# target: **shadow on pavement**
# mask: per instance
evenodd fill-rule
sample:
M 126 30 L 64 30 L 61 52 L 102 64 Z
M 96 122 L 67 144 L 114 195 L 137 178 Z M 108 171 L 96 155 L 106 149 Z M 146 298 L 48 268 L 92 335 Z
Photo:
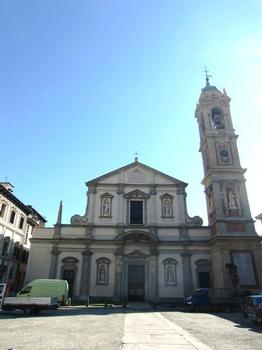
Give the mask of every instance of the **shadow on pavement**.
M 126 307 L 124 307 L 122 305 L 110 306 L 106 307 L 100 306 L 77 306 L 61 307 L 57 310 L 42 310 L 39 314 L 35 315 L 25 315 L 20 311 L 14 311 L 10 312 L 4 311 L 0 311 L 0 320 L 8 319 L 25 318 L 34 318 L 57 317 L 92 315 L 102 316 L 111 314 L 145 312 L 143 313 L 157 312 L 172 313 L 181 312 L 190 313 L 183 308 L 176 308 L 160 307 L 154 308 L 151 305 L 143 303 L 132 303 Z M 235 323 L 234 327 L 245 328 L 252 332 L 262 333 L 262 325 L 256 325 L 251 321 L 245 318 L 241 312 L 235 312 L 223 313 L 210 313 L 209 314 L 231 321 Z

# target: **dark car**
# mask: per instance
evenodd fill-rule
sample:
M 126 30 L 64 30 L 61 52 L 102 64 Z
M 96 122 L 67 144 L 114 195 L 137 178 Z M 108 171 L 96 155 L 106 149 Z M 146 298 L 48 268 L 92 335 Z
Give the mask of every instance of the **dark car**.
M 244 307 L 243 312 L 244 310 L 244 316 L 256 323 L 261 323 L 262 325 L 262 294 L 258 295 L 253 295 L 247 296 L 244 300 Z

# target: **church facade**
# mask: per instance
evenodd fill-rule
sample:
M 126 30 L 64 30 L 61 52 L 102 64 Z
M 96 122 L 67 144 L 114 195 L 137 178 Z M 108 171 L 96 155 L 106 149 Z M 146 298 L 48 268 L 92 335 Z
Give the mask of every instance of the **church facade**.
M 240 164 L 235 132 L 233 128 L 230 112 L 230 100 L 225 91 L 221 92 L 214 86 L 210 85 L 207 77 L 206 87 L 202 89 L 195 115 L 199 126 L 200 138 L 200 151 L 203 157 L 204 177 L 202 183 L 205 189 L 209 223 L 206 227 L 199 216 L 190 217 L 187 212 L 186 199 L 186 183 L 139 162 L 137 157 L 133 163 L 87 182 L 87 205 L 85 215 L 73 215 L 70 224 L 62 224 L 62 202 L 60 205 L 57 223 L 51 228 L 36 228 L 33 233 L 26 277 L 28 282 L 37 278 L 62 278 L 68 281 L 72 299 L 86 301 L 88 297 L 98 300 L 125 303 L 133 300 L 149 302 L 153 304 L 176 302 L 191 294 L 194 289 L 201 287 L 210 287 L 217 296 L 225 296 L 248 289 L 255 293 L 262 286 L 262 251 L 259 237 L 256 233 L 250 211 L 245 185 L 244 170 Z

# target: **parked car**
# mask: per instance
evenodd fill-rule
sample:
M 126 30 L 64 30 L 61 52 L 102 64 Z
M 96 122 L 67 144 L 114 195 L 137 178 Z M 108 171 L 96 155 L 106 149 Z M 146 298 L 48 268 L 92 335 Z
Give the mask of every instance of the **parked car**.
M 260 295 L 253 295 L 247 296 L 244 300 L 243 310 L 244 314 L 245 317 L 253 321 L 253 322 L 262 324 L 262 294 L 258 294 Z
M 223 297 L 215 297 L 213 294 L 214 291 L 207 288 L 201 288 L 195 290 L 192 295 L 185 299 L 185 305 L 189 311 L 229 311 L 239 307 L 240 303 L 240 298 L 231 296 Z

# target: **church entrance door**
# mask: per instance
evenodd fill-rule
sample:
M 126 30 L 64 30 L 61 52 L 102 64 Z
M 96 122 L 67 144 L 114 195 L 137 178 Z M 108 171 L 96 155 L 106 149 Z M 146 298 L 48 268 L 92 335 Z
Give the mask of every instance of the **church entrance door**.
M 74 270 L 64 270 L 63 273 L 63 280 L 66 280 L 68 283 L 68 290 L 69 288 L 68 293 L 69 297 L 73 298 L 71 297 L 73 296 L 74 280 Z
M 199 284 L 199 288 L 210 288 L 211 286 L 210 278 L 210 274 L 207 272 L 199 272 L 198 274 Z
M 143 265 L 129 265 L 128 268 L 128 300 L 133 301 L 144 301 L 145 295 L 145 266 Z

